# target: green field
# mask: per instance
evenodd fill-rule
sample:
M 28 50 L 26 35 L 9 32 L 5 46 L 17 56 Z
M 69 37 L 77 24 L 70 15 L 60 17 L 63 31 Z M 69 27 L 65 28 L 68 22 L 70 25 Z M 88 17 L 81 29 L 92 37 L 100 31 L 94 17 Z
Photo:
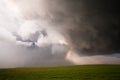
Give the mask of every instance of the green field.
M 81 66 L 71 66 L 55 67 L 49 67 L 33 68 L 22 68 L 6 69 L 0 69 L 0 80 L 120 80 L 120 65 L 83 65 Z

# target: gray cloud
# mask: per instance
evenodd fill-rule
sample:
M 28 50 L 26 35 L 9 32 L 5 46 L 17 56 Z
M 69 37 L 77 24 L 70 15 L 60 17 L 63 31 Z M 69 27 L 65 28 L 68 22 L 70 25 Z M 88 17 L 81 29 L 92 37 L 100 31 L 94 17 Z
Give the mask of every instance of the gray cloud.
M 0 65 L 6 66 L 10 65 L 15 67 L 18 66 L 26 66 L 41 65 L 45 65 L 72 64 L 70 63 L 69 62 L 71 57 L 71 63 L 75 59 L 74 55 L 69 57 L 67 62 L 66 57 L 66 52 L 70 50 L 68 49 L 70 48 L 74 49 L 72 50 L 78 53 L 77 58 L 80 56 L 86 56 L 91 55 L 88 57 L 97 57 L 103 54 L 108 55 L 113 54 L 111 53 L 119 52 L 120 45 L 119 42 L 120 41 L 119 36 L 120 32 L 119 23 L 119 15 L 118 8 L 113 6 L 118 2 L 115 2 L 111 0 L 107 1 L 108 0 L 101 1 L 91 0 L 93 1 L 83 0 L 30 0 L 1 0 L 0 3 L 0 18 L 0 47 L 4 50 L 0 50 L 0 59 Z M 107 58 L 101 62 L 109 63 L 108 61 L 112 59 L 114 57 L 109 57 L 101 56 L 98 58 Z M 118 59 L 114 59 L 113 63 L 119 63 L 119 59 L 117 58 Z M 83 57 L 85 61 L 89 58 Z M 99 55 L 97 56 L 93 56 L 95 55 Z M 8 55 L 8 57 L 5 56 Z M 108 60 L 107 62 L 106 59 Z M 8 61 L 11 60 L 10 62 Z
M 74 47 L 78 52 L 81 51 L 85 54 L 92 55 L 97 53 L 100 54 L 109 54 L 115 52 L 119 52 L 119 30 L 120 32 L 119 25 L 119 13 L 118 8 L 114 6 L 117 2 L 110 0 L 111 1 L 104 0 L 106 1 L 99 1 L 91 0 L 93 1 L 81 0 L 73 0 L 75 1 L 69 0 L 46 0 L 34 0 L 30 0 L 29 3 L 26 1 L 17 1 L 14 3 L 18 4 L 18 8 L 19 7 L 24 18 L 28 20 L 38 19 L 42 19 L 44 21 L 48 22 L 49 25 L 60 33 L 64 35 L 70 45 Z M 24 2 L 24 6 L 20 6 L 23 4 Z

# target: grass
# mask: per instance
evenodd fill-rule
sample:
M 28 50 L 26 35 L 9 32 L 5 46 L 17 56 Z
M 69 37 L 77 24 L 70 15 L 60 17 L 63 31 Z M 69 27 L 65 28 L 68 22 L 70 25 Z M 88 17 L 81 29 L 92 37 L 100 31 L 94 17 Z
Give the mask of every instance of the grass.
M 82 65 L 80 66 L 71 66 L 55 67 L 49 67 L 33 68 L 22 68 L 6 69 L 0 69 L 0 80 L 120 80 L 120 65 Z

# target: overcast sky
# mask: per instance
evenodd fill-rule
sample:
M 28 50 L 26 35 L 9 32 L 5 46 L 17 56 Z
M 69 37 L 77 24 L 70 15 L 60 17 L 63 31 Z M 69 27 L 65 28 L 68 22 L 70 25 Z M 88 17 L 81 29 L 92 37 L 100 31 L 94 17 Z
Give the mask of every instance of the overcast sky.
M 14 67 L 43 66 L 65 65 L 82 64 L 120 64 L 120 29 L 120 24 L 119 22 L 120 18 L 119 7 L 118 2 L 116 2 L 112 0 L 103 0 L 105 1 L 97 0 L 89 0 L 91 1 L 85 0 L 0 0 L 0 68 Z

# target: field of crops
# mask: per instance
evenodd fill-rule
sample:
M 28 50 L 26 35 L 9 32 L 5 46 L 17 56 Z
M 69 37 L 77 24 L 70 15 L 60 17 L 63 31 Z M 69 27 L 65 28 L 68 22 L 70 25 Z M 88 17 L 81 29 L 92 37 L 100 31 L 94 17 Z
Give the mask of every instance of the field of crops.
M 53 67 L 48 67 L 32 68 L 22 68 L 6 69 L 0 69 L 0 80 L 120 80 L 120 65 L 82 65 L 80 66 L 69 66 Z

